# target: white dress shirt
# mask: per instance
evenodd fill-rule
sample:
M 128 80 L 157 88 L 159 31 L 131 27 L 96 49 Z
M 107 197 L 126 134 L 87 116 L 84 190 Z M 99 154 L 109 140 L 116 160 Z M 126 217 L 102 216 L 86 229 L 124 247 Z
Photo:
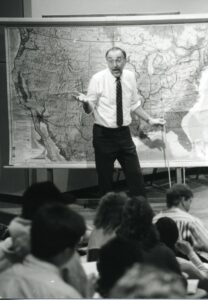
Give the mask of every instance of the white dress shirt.
M 113 128 L 117 128 L 116 119 L 116 79 L 111 73 L 109 69 L 105 69 L 97 73 L 91 78 L 88 89 L 87 98 L 88 101 L 93 104 L 93 111 L 94 115 L 95 123 L 106 127 Z M 123 126 L 128 126 L 132 120 L 131 116 L 131 112 L 141 105 L 141 99 L 137 91 L 136 81 L 134 73 L 128 70 L 123 70 L 121 78 L 122 91 L 123 111 Z
M 61 277 L 59 270 L 56 266 L 47 262 L 38 259 L 31 255 L 28 255 L 25 259 L 23 263 L 17 263 L 0 274 L 0 298 L 20 298 L 24 299 L 31 298 L 47 299 L 60 298 L 81 298 L 81 295 L 72 287 L 69 284 L 65 283 Z

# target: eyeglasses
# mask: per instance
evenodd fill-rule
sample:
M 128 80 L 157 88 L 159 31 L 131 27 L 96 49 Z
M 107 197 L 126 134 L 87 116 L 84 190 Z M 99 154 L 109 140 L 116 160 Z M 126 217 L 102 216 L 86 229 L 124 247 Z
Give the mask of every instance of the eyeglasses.
M 111 59 L 107 59 L 107 62 L 110 64 L 114 64 L 114 63 L 118 64 L 123 62 L 124 60 L 124 58 L 118 58 L 115 60 Z

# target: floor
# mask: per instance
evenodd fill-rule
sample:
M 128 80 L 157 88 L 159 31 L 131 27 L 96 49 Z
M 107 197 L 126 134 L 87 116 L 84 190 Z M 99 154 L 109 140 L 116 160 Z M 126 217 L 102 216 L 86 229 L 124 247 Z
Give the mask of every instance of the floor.
M 205 223 L 208 229 L 208 175 L 201 175 L 197 178 L 194 174 L 186 178 L 186 183 L 190 186 L 194 193 L 194 197 L 190 213 L 198 217 Z M 168 183 L 166 179 L 156 180 L 153 185 L 146 185 L 147 192 L 147 196 L 152 207 L 155 213 L 159 212 L 161 210 L 166 207 L 165 202 L 165 193 L 168 188 Z M 86 197 L 87 198 L 81 197 L 83 198 L 77 198 L 73 204 L 70 204 L 70 206 L 81 214 L 82 214 L 85 219 L 88 225 L 92 225 L 95 213 L 96 207 L 96 203 L 98 203 L 98 199 Z M 19 215 L 21 212 L 21 208 L 20 204 L 11 203 L 0 201 L 0 222 L 3 223 L 8 224 L 13 217 Z

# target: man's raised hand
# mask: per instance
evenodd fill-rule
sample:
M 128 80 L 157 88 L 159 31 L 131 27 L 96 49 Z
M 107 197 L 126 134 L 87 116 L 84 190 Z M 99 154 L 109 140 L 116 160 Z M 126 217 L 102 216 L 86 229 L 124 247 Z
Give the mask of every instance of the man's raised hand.
M 72 95 L 76 100 L 83 104 L 83 108 L 85 112 L 85 113 L 89 114 L 93 111 L 93 107 L 87 99 L 87 96 L 85 94 L 78 92 L 73 92 Z
M 166 124 L 166 120 L 163 118 L 150 118 L 149 120 L 149 124 L 153 126 L 155 125 L 156 126 L 164 126 Z
M 72 95 L 76 100 L 83 103 L 87 102 L 86 95 L 82 94 L 84 93 L 77 92 L 73 92 Z

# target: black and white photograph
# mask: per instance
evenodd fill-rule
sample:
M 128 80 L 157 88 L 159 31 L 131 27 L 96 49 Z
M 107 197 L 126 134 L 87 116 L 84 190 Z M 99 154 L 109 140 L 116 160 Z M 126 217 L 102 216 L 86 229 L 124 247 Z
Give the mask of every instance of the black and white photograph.
M 181 299 L 208 299 L 208 61 L 208 0 L 128 0 L 1 0 L 0 5 L 0 237 L 0 299 L 7 299 Z

